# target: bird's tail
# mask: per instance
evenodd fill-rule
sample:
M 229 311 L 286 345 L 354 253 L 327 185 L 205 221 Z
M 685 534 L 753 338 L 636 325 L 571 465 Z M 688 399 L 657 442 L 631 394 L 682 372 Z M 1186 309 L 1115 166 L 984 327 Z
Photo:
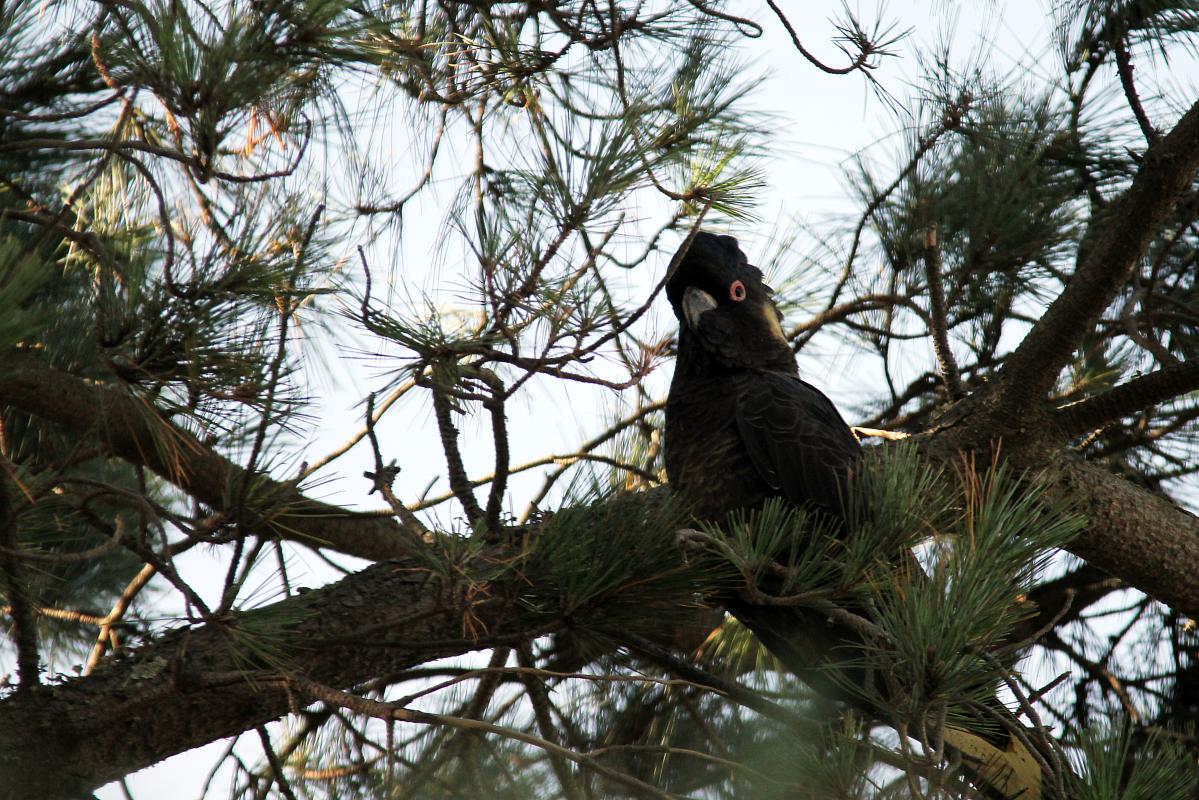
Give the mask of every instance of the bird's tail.
M 736 599 L 725 599 L 724 604 L 786 668 L 823 696 L 849 705 L 880 721 L 890 722 L 890 715 L 868 699 L 886 693 L 861 657 L 862 639 L 858 634 L 815 610 L 803 607 L 752 605 Z M 1001 800 L 1039 800 L 1043 797 L 1044 771 L 1041 763 L 1046 760 L 1031 752 L 1024 741 L 1009 731 L 1020 723 L 996 698 L 991 713 L 1009 717 L 1010 725 L 984 733 L 976 733 L 950 725 L 944 726 L 943 737 L 946 747 L 956 751 L 963 766 L 986 795 Z M 1027 741 L 1036 741 L 1037 735 L 1030 731 Z

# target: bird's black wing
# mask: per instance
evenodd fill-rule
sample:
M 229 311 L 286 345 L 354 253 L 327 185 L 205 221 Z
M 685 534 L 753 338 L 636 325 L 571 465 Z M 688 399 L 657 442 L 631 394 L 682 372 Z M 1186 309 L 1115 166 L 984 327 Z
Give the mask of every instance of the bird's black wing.
M 751 461 L 764 482 L 795 505 L 813 502 L 843 517 L 844 486 L 849 469 L 860 456 L 860 445 L 829 399 L 818 390 L 796 377 L 774 372 L 755 372 L 742 377 L 737 388 L 736 419 L 738 430 Z

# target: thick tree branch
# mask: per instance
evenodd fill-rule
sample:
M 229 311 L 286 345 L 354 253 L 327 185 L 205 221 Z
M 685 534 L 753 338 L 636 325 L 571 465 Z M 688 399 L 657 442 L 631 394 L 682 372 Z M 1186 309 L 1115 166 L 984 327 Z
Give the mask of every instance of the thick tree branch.
M 1071 542 L 1067 549 L 1097 568 L 1187 615 L 1199 617 L 1199 584 L 1193 579 L 1199 564 L 1199 518 L 1167 500 L 1074 455 L 1062 455 L 1047 471 L 1051 478 L 1046 491 L 1046 500 L 1070 503 L 1086 516 L 1088 523 L 1083 532 Z
M 81 434 L 92 434 L 115 456 L 146 467 L 210 507 L 228 512 L 230 492 L 247 478 L 243 469 L 199 442 L 195 437 L 161 417 L 150 405 L 135 396 L 52 369 L 34 366 L 0 371 L 0 406 L 10 407 Z M 278 537 L 313 547 L 328 547 L 349 555 L 375 560 L 403 555 L 419 542 L 421 533 L 403 527 L 393 519 L 357 514 L 304 496 L 293 486 L 258 475 L 253 480 L 256 508 L 270 509 L 255 520 L 260 535 Z
M 1199 390 L 1199 360 L 1172 365 L 1128 381 L 1105 392 L 1058 408 L 1051 418 L 1059 434 L 1066 437 L 1079 435 L 1189 392 Z
M 929 316 L 934 352 L 942 379 L 951 398 L 955 400 L 965 396 L 965 390 L 958 365 L 950 345 L 948 315 L 942 278 L 940 248 L 937 239 L 937 229 L 935 223 L 924 232 L 924 259 L 930 302 Z
M 88 677 L 16 694 L 0 704 L 0 798 L 72 798 L 185 750 L 253 728 L 293 711 L 296 702 L 284 686 L 254 680 L 255 670 L 283 671 L 333 686 L 346 687 L 434 659 L 457 655 L 488 644 L 462 638 L 465 614 L 432 589 L 427 571 L 411 561 L 380 563 L 328 587 L 233 617 L 229 622 L 176 631 L 126 659 L 108 663 Z M 493 636 L 532 638 L 544 630 L 545 620 L 520 622 L 507 603 L 472 603 L 469 614 Z M 252 636 L 267 629 L 286 633 L 287 648 L 268 663 L 256 663 Z M 387 646 L 377 646 L 378 631 L 388 632 Z
M 13 781 L 57 781 L 52 787 L 29 783 L 29 796 L 55 796 L 50 792 L 87 789 L 192 747 L 249 729 L 289 712 L 294 701 L 282 687 L 251 682 L 255 669 L 285 670 L 309 680 L 342 687 L 484 646 L 526 640 L 552 625 L 552 616 L 514 618 L 512 602 L 473 602 L 468 609 L 447 603 L 419 562 L 379 563 L 332 586 L 234 617 L 232 621 L 170 634 L 127 659 L 105 664 L 91 676 L 18 694 L 0 702 L 0 785 L 17 785 Z M 1087 512 L 1090 525 L 1070 548 L 1096 566 L 1189 615 L 1199 613 L 1199 588 L 1192 578 L 1199 559 L 1199 520 L 1173 505 L 1079 458 L 1051 466 L 1050 498 L 1069 499 Z M 285 628 L 288 649 L 270 664 L 247 663 L 246 650 L 238 651 L 237 638 L 269 625 Z M 488 631 L 482 641 L 461 638 L 467 612 L 475 629 Z M 621 500 L 627 503 L 654 503 L 654 492 Z M 503 587 L 494 586 L 489 597 L 506 597 Z M 55 763 L 56 771 L 31 768 Z
M 1045 397 L 1083 339 L 1125 283 L 1180 196 L 1192 185 L 1199 168 L 1199 102 L 1191 107 L 1170 133 L 1146 150 L 1142 164 L 1131 186 L 1092 223 L 1100 227 L 1096 238 L 1081 258 L 1075 275 L 1005 363 L 997 380 L 999 406 L 1010 412 L 1023 412 Z

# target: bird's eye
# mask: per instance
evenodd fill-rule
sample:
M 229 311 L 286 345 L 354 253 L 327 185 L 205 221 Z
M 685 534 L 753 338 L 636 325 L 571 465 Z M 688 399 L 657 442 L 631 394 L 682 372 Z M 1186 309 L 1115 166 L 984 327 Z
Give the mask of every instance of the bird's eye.
M 729 286 L 729 295 L 732 300 L 736 302 L 742 302 L 746 297 L 746 290 L 744 285 L 740 280 L 736 280 Z

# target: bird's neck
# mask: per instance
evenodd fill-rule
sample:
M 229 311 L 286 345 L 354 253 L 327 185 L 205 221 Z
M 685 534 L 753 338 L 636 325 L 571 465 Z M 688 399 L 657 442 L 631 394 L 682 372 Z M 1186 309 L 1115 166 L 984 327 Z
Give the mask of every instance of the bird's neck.
M 675 378 L 704 378 L 748 372 L 775 372 L 791 376 L 799 376 L 795 355 L 788 346 L 752 349 L 752 359 L 739 349 L 728 352 L 702 346 L 695 334 L 685 327 L 680 331 Z

